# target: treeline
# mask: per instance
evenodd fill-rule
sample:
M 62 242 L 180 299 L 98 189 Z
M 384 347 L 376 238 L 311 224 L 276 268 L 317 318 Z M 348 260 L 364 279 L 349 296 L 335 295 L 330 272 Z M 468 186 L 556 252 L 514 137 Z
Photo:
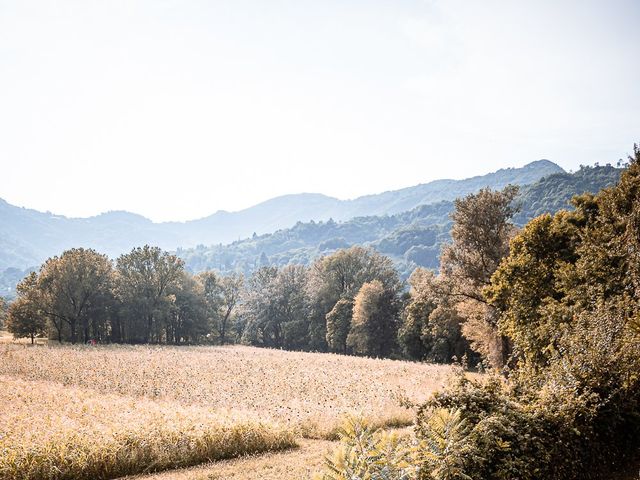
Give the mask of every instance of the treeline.
M 618 184 L 599 193 L 576 196 L 573 201 L 574 210 L 541 215 L 517 232 L 502 228 L 482 228 L 492 222 L 478 222 L 478 230 L 463 227 L 473 224 L 473 215 L 491 217 L 500 211 L 481 208 L 480 196 L 457 201 L 452 245 L 444 252 L 440 274 L 428 283 L 449 286 L 449 298 L 458 304 L 455 310 L 463 316 L 462 331 L 479 353 L 494 366 L 494 376 L 473 381 L 461 372 L 456 382 L 418 407 L 415 432 L 418 442 L 404 443 L 376 434 L 362 425 L 344 431 L 345 446 L 330 461 L 324 480 L 347 478 L 391 478 L 448 480 L 452 479 L 549 480 L 608 479 L 623 466 L 628 455 L 638 455 L 640 433 L 640 151 L 637 145 Z
M 115 262 L 92 249 L 72 249 L 46 261 L 37 272 L 32 272 L 19 283 L 17 299 L 9 306 L 5 327 L 17 337 L 35 337 L 43 335 L 61 342 L 94 342 L 186 344 L 219 344 L 239 342 L 263 347 L 348 353 L 385 357 L 402 355 L 445 362 L 468 351 L 468 346 L 455 325 L 438 335 L 437 346 L 432 344 L 431 334 L 417 327 L 416 311 L 425 312 L 424 302 L 435 302 L 434 293 L 426 287 L 430 272 L 419 270 L 410 279 L 411 293 L 407 293 L 390 259 L 370 249 L 355 246 L 318 259 L 312 266 L 261 267 L 245 280 L 242 275 L 223 276 L 211 271 L 192 275 L 185 270 L 182 260 L 155 247 L 144 246 L 119 257 Z
M 211 271 L 191 275 L 177 256 L 148 246 L 135 249 L 113 261 L 91 249 L 71 249 L 46 261 L 39 270 L 28 275 L 17 287 L 18 297 L 9 307 L 7 327 L 15 335 L 33 337 L 43 334 L 63 342 L 91 342 L 190 344 L 220 344 L 235 342 L 265 347 L 447 362 L 465 357 L 474 363 L 482 356 L 496 366 L 502 362 L 506 353 L 495 335 L 495 313 L 482 298 L 481 291 L 508 250 L 508 242 L 515 229 L 510 219 L 517 209 L 512 205 L 519 189 L 510 186 L 499 192 L 486 189 L 455 202 L 451 243 L 443 251 L 440 275 L 418 267 L 408 280 L 408 287 L 400 278 L 391 260 L 373 249 L 356 246 L 340 250 L 320 258 L 310 265 L 262 266 L 247 278 L 237 274 L 223 276 Z
M 94 250 L 78 248 L 65 251 L 62 255 L 48 259 L 37 272 L 32 272 L 17 285 L 17 299 L 10 304 L 6 321 L 7 329 L 18 337 L 35 337 L 41 335 L 63 342 L 168 343 L 173 344 L 207 342 L 213 334 L 221 342 L 225 342 L 225 327 L 236 305 L 242 285 L 242 278 L 238 276 L 220 277 L 209 271 L 194 277 L 185 271 L 183 262 L 175 256 L 156 247 L 144 246 L 119 257 L 115 262 Z

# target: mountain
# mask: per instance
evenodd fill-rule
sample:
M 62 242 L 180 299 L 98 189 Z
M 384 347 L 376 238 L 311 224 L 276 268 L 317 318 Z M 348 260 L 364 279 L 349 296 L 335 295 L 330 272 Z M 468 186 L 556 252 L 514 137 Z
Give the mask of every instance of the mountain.
M 211 269 L 223 272 L 241 271 L 247 274 L 266 263 L 271 265 L 308 264 L 321 255 L 356 244 L 370 246 L 393 259 L 401 274 L 406 278 L 417 265 L 437 269 L 441 246 L 450 240 L 449 234 L 451 223 L 449 216 L 455 207 L 451 200 L 444 200 L 439 202 L 422 205 L 407 211 L 390 215 L 362 216 L 343 222 L 334 221 L 298 223 L 293 227 L 223 245 L 178 250 L 178 255 L 184 259 L 188 269 L 194 272 Z M 587 192 L 594 193 L 618 181 L 621 170 L 610 166 L 597 167 L 584 167 L 572 174 L 563 172 L 550 175 L 522 188 L 516 201 L 521 211 L 513 218 L 517 225 L 522 226 L 531 219 L 543 213 L 553 213 L 563 208 L 570 208 L 569 200 L 575 195 Z
M 440 180 L 394 191 L 360 197 L 353 200 L 341 200 L 323 195 L 307 193 L 281 196 L 237 212 L 220 211 L 210 216 L 194 221 L 155 223 L 142 216 L 122 211 L 114 211 L 87 218 L 72 218 L 14 206 L 0 199 L 0 270 L 11 268 L 25 269 L 39 264 L 49 257 L 72 247 L 90 247 L 113 257 L 147 243 L 171 250 L 181 247 L 227 243 L 256 234 L 264 234 L 295 225 L 299 221 L 347 221 L 357 216 L 393 215 L 426 204 L 455 199 L 484 187 L 501 188 L 508 184 L 527 185 L 553 173 L 563 172 L 562 168 L 547 160 L 539 160 L 518 168 L 501 169 L 496 172 L 462 180 Z

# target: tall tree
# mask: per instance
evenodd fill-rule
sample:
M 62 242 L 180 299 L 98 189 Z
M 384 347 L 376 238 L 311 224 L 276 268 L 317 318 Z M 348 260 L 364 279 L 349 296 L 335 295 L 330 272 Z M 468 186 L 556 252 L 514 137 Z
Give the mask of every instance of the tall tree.
M 507 185 L 502 191 L 493 191 L 488 188 L 455 201 L 455 210 L 452 214 L 453 226 L 451 231 L 452 243 L 444 248 L 441 257 L 441 276 L 445 294 L 456 299 L 458 312 L 465 318 L 463 333 L 470 341 L 474 349 L 484 355 L 496 367 L 502 366 L 506 361 L 509 351 L 508 341 L 497 332 L 497 313 L 483 293 L 483 289 L 489 285 L 493 274 L 502 260 L 509 252 L 509 241 L 516 229 L 510 220 L 518 209 L 512 204 L 519 188 Z
M 203 294 L 202 285 L 184 270 L 177 281 L 171 284 L 167 289 L 169 306 L 164 317 L 165 341 L 176 345 L 183 343 L 198 343 L 210 330 L 208 322 L 206 301 Z
M 205 311 L 208 321 L 211 333 L 215 332 L 221 344 L 223 343 L 220 339 L 221 335 L 220 329 L 221 312 L 223 301 L 223 296 L 222 279 L 215 271 L 205 271 L 196 275 L 195 280 L 199 283 L 204 302 Z
M 438 298 L 436 293 L 437 289 L 436 285 L 437 279 L 434 273 L 430 270 L 422 268 L 416 268 L 409 279 L 410 290 L 409 295 L 409 300 L 405 307 L 403 321 L 398 333 L 399 342 L 405 355 L 410 358 L 421 360 L 428 358 L 432 348 L 432 336 L 430 332 L 430 325 L 429 318 L 433 311 L 437 308 Z
M 6 318 L 8 307 L 6 300 L 2 297 L 0 297 L 0 329 L 4 329 L 4 325 Z
M 335 304 L 333 308 L 326 316 L 326 337 L 327 343 L 331 351 L 342 353 L 347 353 L 347 338 L 351 325 L 353 310 L 353 300 L 346 298 L 342 298 Z
M 244 285 L 244 277 L 240 274 L 235 273 L 223 277 L 221 282 L 222 296 L 220 322 L 219 330 L 220 334 L 220 343 L 224 345 L 227 341 L 227 333 L 229 324 L 238 304 Z
M 243 301 L 243 315 L 246 321 L 242 340 L 254 344 L 278 348 L 297 349 L 308 349 L 308 302 L 306 292 L 307 272 L 305 266 L 289 265 L 280 270 L 275 267 L 262 267 L 250 277 Z
M 103 300 L 110 297 L 112 273 L 112 266 L 110 260 L 105 256 L 91 249 L 76 248 L 66 251 L 59 257 L 52 257 L 45 262 L 40 271 L 37 280 L 38 298 L 40 310 L 55 323 L 63 324 L 68 331 L 70 343 L 77 343 L 79 328 L 84 342 L 92 338 L 92 334 L 98 334 L 96 327 L 92 328 L 90 312 Z M 63 330 L 57 327 L 59 333 Z
M 116 265 L 116 288 L 117 294 L 124 306 L 128 317 L 127 334 L 129 341 L 141 341 L 145 343 L 161 340 L 162 331 L 157 324 L 157 320 L 165 315 L 171 303 L 168 297 L 168 289 L 178 284 L 184 270 L 183 261 L 174 255 L 163 251 L 159 248 L 146 245 L 133 249 L 130 253 L 118 257 Z
M 572 200 L 575 210 L 571 212 L 561 211 L 552 216 L 544 215 L 533 219 L 512 241 L 510 254 L 501 263 L 485 293 L 487 297 L 498 310 L 500 330 L 511 338 L 518 361 L 535 371 L 543 371 L 557 354 L 559 340 L 571 329 L 576 317 L 582 312 L 593 311 L 606 304 L 615 303 L 615 309 L 626 309 L 631 312 L 640 308 L 640 271 L 638 267 L 640 246 L 640 151 L 635 144 L 633 155 L 618 184 L 602 191 L 597 195 L 579 195 Z M 632 314 L 622 312 L 621 319 Z
M 547 214 L 531 220 L 512 241 L 510 255 L 504 258 L 492 278 L 491 285 L 484 289 L 484 294 L 499 313 L 499 328 L 502 334 L 508 336 L 512 342 L 515 358 L 540 367 L 547 365 L 552 351 L 548 348 L 572 315 L 567 311 L 560 313 L 561 302 L 565 295 L 565 280 L 571 277 L 572 264 L 578 259 L 576 250 L 581 240 L 580 228 L 583 224 L 584 212 L 579 204 L 575 212 L 560 211 L 553 217 Z
M 242 316 L 244 324 L 242 336 L 242 341 L 254 345 L 281 348 L 283 339 L 282 326 L 276 314 L 276 282 L 279 270 L 275 267 L 261 267 L 249 277 L 242 301 Z
M 384 289 L 396 295 L 400 292 L 402 286 L 391 260 L 372 249 L 357 246 L 346 249 L 339 250 L 332 254 L 321 258 L 312 265 L 310 273 L 309 286 L 309 293 L 311 301 L 310 326 L 310 340 L 313 349 L 323 350 L 327 349 L 327 316 L 341 299 L 352 301 L 360 289 L 365 283 L 375 280 L 381 281 Z
M 397 330 L 396 318 L 397 312 L 392 292 L 386 289 L 380 280 L 374 280 L 364 284 L 354 299 L 353 317 L 350 331 L 347 338 L 347 345 L 357 354 L 381 357 L 386 357 L 391 354 L 395 345 Z

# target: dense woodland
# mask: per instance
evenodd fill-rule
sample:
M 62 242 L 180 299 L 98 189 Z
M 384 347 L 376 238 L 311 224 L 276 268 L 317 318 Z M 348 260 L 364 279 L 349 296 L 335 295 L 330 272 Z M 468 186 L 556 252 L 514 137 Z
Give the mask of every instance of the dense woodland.
M 482 196 L 497 194 L 487 192 L 456 202 L 451 245 L 444 251 L 439 276 L 427 275 L 427 291 L 439 293 L 445 284 L 447 299 L 455 304 L 463 335 L 488 364 L 495 366 L 489 379 L 471 380 L 461 372 L 456 382 L 418 407 L 416 426 L 417 443 L 404 442 L 376 433 L 365 425 L 355 423 L 343 432 L 343 449 L 331 459 L 323 480 L 358 478 L 548 480 L 608 479 L 640 446 L 640 151 L 636 145 L 628 167 L 617 184 L 595 195 L 587 194 L 573 198 L 574 210 L 541 215 L 516 232 L 505 222 L 475 222 L 471 219 L 481 211 L 486 219 L 510 216 L 509 206 L 488 210 Z M 424 311 L 417 307 L 416 317 L 431 326 L 439 308 L 427 302 Z

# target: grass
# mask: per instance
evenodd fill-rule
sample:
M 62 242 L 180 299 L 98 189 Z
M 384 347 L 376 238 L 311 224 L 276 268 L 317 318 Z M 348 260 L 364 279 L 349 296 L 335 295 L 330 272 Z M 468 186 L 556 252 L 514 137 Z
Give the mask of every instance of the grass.
M 0 479 L 105 479 L 133 473 L 185 466 L 213 460 L 295 446 L 295 437 L 291 431 L 275 425 L 228 414 L 222 415 L 202 407 L 186 407 L 174 402 L 162 402 L 110 394 L 100 394 L 90 390 L 41 381 L 27 381 L 0 375 L 0 426 Z
M 413 413 L 400 405 L 400 397 L 419 402 L 446 382 L 450 367 L 312 353 L 299 353 L 243 347 L 56 346 L 34 347 L 18 344 L 2 344 L 0 348 L 0 451 L 0 477 L 21 479 L 104 478 L 183 467 L 208 461 L 288 448 L 315 439 L 333 439 L 343 416 L 349 414 L 363 415 L 376 426 L 400 426 L 412 423 Z M 299 472 L 306 466 L 283 462 L 283 472 L 290 467 Z M 296 474 L 279 477 L 272 478 L 301 478 Z
M 31 340 L 28 338 L 21 338 L 17 339 L 13 337 L 11 333 L 5 330 L 0 330 L 0 344 L 6 344 L 10 343 L 15 344 L 31 344 Z M 47 338 L 40 337 L 36 337 L 33 342 L 37 345 L 45 345 L 49 342 Z
M 332 450 L 336 448 L 337 443 L 325 440 L 319 440 L 301 439 L 299 447 L 295 449 L 258 455 L 251 455 L 238 458 L 205 464 L 194 467 L 126 478 L 126 480 L 277 480 L 289 479 L 294 480 L 308 479 L 323 468 L 325 457 L 331 454 Z
M 219 410 L 232 409 L 260 419 L 278 422 L 297 429 L 302 437 L 332 439 L 344 414 L 364 415 L 377 426 L 400 426 L 412 423 L 413 413 L 400 405 L 398 398 L 405 397 L 420 402 L 446 382 L 450 367 L 386 360 L 382 360 L 327 354 L 290 352 L 246 347 L 159 347 L 135 346 L 23 348 L 19 346 L 0 346 L 0 373 L 30 380 L 47 380 L 70 386 L 90 388 L 98 391 L 151 399 L 171 400 L 186 405 L 200 405 Z

